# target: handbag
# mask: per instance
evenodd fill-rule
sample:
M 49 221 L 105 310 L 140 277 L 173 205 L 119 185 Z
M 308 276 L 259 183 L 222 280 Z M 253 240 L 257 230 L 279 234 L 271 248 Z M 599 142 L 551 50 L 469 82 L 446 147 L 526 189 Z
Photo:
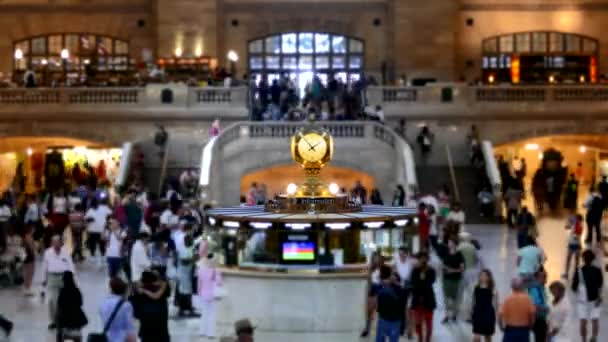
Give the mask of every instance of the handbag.
M 216 271 L 214 268 L 212 280 L 213 280 L 213 298 L 217 300 L 219 300 L 227 296 L 227 292 L 225 288 L 217 283 L 215 280 L 216 278 Z
M 122 306 L 125 301 L 126 300 L 122 299 L 118 303 L 109 317 L 107 322 L 105 324 L 102 333 L 90 333 L 87 337 L 87 342 L 108 342 L 106 335 L 107 332 L 109 328 L 117 314 L 121 306 Z

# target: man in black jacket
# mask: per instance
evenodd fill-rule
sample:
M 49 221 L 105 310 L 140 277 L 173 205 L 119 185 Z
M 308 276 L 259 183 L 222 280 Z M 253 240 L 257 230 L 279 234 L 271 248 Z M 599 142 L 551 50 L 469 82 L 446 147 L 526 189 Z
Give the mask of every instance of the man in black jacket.
M 599 330 L 599 322 L 602 300 L 601 296 L 603 287 L 603 274 L 601 269 L 593 264 L 596 255 L 590 250 L 585 250 L 582 256 L 583 262 L 583 266 L 575 272 L 572 285 L 572 290 L 577 296 L 577 311 L 580 322 L 580 333 L 583 341 L 587 341 L 587 321 L 591 321 L 592 325 L 591 342 L 596 342 Z

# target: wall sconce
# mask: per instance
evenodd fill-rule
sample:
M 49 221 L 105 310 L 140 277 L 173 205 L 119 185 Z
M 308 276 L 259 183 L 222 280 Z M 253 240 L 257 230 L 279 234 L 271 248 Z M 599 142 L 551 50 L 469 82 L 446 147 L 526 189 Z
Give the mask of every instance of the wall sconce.
M 69 58 L 69 53 L 68 49 L 64 48 L 65 49 L 62 49 L 60 54 L 61 58 L 61 59 L 66 60 Z
M 201 46 L 197 46 L 195 49 L 195 56 L 197 57 L 201 57 L 202 55 L 202 48 Z
M 21 49 L 17 48 L 14 53 L 14 58 L 17 60 L 21 60 L 23 57 L 23 51 Z
M 234 50 L 230 50 L 227 55 L 228 60 L 232 62 L 237 62 L 239 60 L 239 56 L 238 55 Z
M 174 54 L 176 57 L 180 58 L 182 56 L 183 52 L 182 48 L 179 48 L 179 47 L 175 49 Z

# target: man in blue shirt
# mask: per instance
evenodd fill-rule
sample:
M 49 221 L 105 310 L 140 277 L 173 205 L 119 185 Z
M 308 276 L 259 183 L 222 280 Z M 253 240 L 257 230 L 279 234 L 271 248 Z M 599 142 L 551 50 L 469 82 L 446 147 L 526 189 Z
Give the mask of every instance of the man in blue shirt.
M 536 319 L 533 328 L 536 341 L 547 341 L 548 326 L 547 321 L 549 310 L 545 286 L 547 279 L 546 272 L 542 268 L 536 272 L 528 287 L 528 293 L 532 301 L 536 308 Z
M 402 299 L 399 293 L 400 289 L 398 284 L 393 277 L 392 270 L 389 266 L 382 266 L 380 269 L 380 278 L 382 282 L 382 286 L 377 295 L 377 307 L 378 317 L 376 337 L 376 342 L 385 342 L 386 338 L 391 342 L 398 342 L 400 333 L 401 322 L 404 313 Z
M 102 302 L 100 309 L 100 315 L 103 326 L 105 326 L 119 303 L 123 302 L 108 328 L 106 334 L 108 342 L 137 342 L 137 336 L 134 321 L 133 307 L 125 298 L 127 290 L 127 284 L 118 278 L 111 278 L 110 283 L 111 295 Z

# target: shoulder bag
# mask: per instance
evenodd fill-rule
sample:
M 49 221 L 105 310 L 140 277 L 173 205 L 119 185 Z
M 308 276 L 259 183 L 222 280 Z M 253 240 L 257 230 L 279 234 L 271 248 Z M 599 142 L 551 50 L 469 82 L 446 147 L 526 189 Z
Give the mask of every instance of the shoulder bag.
M 116 305 L 108 320 L 105 325 L 102 333 L 90 333 L 87 338 L 87 342 L 108 342 L 106 335 L 107 331 L 108 331 L 110 326 L 115 318 L 119 310 L 126 300 L 122 299 L 116 304 Z

